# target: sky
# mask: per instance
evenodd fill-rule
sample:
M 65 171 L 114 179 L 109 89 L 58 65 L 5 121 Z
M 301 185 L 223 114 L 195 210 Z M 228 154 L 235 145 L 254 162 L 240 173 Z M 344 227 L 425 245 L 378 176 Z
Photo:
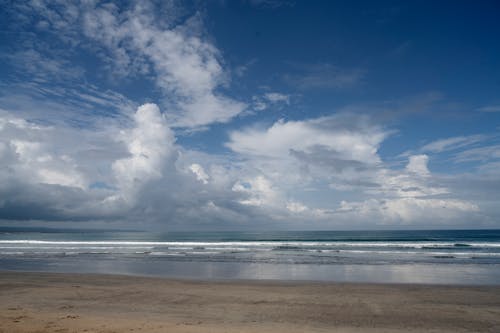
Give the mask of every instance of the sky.
M 81 228 L 128 228 L 138 230 L 312 230 L 500 228 L 500 7 L 498 1 L 294 1 L 290 0 L 178 1 L 0 1 L 0 225 Z

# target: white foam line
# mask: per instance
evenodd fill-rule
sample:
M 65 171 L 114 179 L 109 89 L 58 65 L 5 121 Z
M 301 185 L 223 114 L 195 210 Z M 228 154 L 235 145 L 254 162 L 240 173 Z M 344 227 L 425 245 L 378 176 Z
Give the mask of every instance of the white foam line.
M 56 241 L 34 240 L 0 240 L 0 245 L 5 244 L 53 245 L 79 245 L 102 246 L 166 246 L 189 247 L 215 247 L 213 246 L 222 247 L 277 247 L 281 246 L 296 247 L 397 247 L 415 248 L 432 247 L 442 247 L 459 248 L 454 244 L 467 244 L 463 248 L 472 247 L 479 247 L 500 248 L 500 242 L 405 242 L 366 242 L 362 241 L 354 242 L 346 242 L 340 241 L 336 242 L 306 241 L 248 241 L 226 242 L 193 242 L 171 241 L 164 241 L 160 242 L 156 241 Z

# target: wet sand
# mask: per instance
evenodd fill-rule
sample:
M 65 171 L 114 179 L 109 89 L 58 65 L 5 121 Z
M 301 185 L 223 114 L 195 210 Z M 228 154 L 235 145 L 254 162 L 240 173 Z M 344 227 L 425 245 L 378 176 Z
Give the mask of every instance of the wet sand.
M 75 274 L 0 272 L 0 333 L 35 332 L 98 332 L 102 333 L 141 332 L 368 332 L 500 332 L 500 286 L 453 286 L 352 284 L 288 282 L 240 281 L 225 282 L 177 280 L 141 277 Z

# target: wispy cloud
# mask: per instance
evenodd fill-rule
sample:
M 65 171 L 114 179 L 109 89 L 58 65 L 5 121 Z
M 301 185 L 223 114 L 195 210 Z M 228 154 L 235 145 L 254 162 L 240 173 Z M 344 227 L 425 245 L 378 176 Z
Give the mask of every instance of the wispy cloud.
M 460 162 L 483 161 L 489 161 L 497 159 L 500 159 L 500 144 L 495 144 L 497 145 L 492 145 L 473 148 L 465 150 L 457 154 L 454 161 Z
M 274 9 L 282 7 L 287 7 L 295 5 L 295 1 L 291 0 L 247 0 L 248 3 L 253 6 L 261 8 L 265 8 Z
M 84 14 L 84 31 L 85 35 L 102 43 L 112 54 L 119 66 L 126 69 L 134 65 L 137 60 L 152 67 L 157 86 L 161 88 L 168 100 L 172 102 L 179 111 L 173 119 L 175 126 L 186 127 L 193 127 L 202 126 L 216 122 L 226 122 L 244 110 L 247 105 L 215 92 L 218 88 L 228 83 L 227 77 L 220 60 L 220 54 L 216 47 L 204 39 L 199 15 L 195 15 L 180 25 L 170 28 L 161 27 L 155 21 L 152 9 L 147 6 L 137 4 L 134 8 L 123 13 L 119 13 L 114 9 L 102 6 L 89 11 Z
M 6 61 L 15 66 L 17 70 L 25 75 L 29 75 L 31 81 L 44 82 L 50 82 L 55 80 L 59 81 L 66 80 L 72 80 L 81 79 L 84 75 L 84 69 L 74 65 L 68 60 L 64 58 L 49 57 L 34 49 L 28 49 L 26 50 L 7 54 L 3 54 L 2 58 Z
M 445 154 L 444 156 L 450 161 L 454 163 L 468 163 L 472 162 L 484 164 L 476 167 L 480 170 L 491 169 L 491 165 L 500 159 L 500 146 L 498 143 L 498 135 L 494 134 L 475 134 L 476 135 L 450 137 L 436 140 L 423 146 L 418 150 L 419 152 L 430 153 L 437 158 L 443 158 L 439 156 Z M 406 154 L 411 154 L 411 152 L 407 152 Z M 486 165 L 490 165 L 490 167 L 486 167 Z
M 360 69 L 345 68 L 326 63 L 321 63 L 317 64 L 293 64 L 292 67 L 295 71 L 284 76 L 284 80 L 291 85 L 298 87 L 300 89 L 318 89 L 327 88 L 340 89 L 352 87 L 360 83 L 364 75 L 364 71 Z
M 460 136 L 441 139 L 431 142 L 423 146 L 420 150 L 424 152 L 440 153 L 440 152 L 460 149 L 466 147 L 476 144 L 487 139 L 489 137 L 485 135 L 471 135 L 469 136 Z
M 484 112 L 491 113 L 500 112 L 500 105 L 491 105 L 487 106 L 481 107 L 477 109 L 476 110 L 480 112 Z
M 30 82 L 11 82 L 1 83 L 0 102 L 4 109 L 16 111 L 18 115 L 30 120 L 50 124 L 65 123 L 74 125 L 78 127 L 82 126 L 97 127 L 111 119 L 128 122 L 136 107 L 135 103 L 123 95 L 111 90 L 102 90 L 92 84 L 84 84 L 62 85 L 53 83 L 49 84 L 34 81 Z
M 149 2 L 137 2 L 121 8 L 113 4 L 87 2 L 79 5 L 71 2 L 66 2 L 55 5 L 49 2 L 40 1 L 35 3 L 17 7 L 27 19 L 47 30 L 66 44 L 68 50 L 74 52 L 79 49 L 90 51 L 107 64 L 111 71 L 123 77 L 141 76 L 146 79 L 152 78 L 163 96 L 164 106 L 168 107 L 170 123 L 178 127 L 200 127 L 220 122 L 228 122 L 246 108 L 246 104 L 223 94 L 221 90 L 230 84 L 229 73 L 223 66 L 224 62 L 218 49 L 207 37 L 204 32 L 201 14 L 195 13 L 180 21 L 179 17 L 186 12 L 181 11 L 175 16 L 176 8 L 170 8 L 170 20 L 163 17 L 159 20 L 158 7 Z M 64 57 L 58 60 L 50 59 L 42 59 L 40 53 L 33 49 L 21 52 L 25 60 L 20 59 L 20 63 L 33 63 L 31 71 L 41 71 L 55 75 L 80 75 L 76 68 L 72 68 L 65 63 Z
M 286 94 L 275 92 L 270 92 L 259 95 L 253 96 L 251 108 L 256 111 L 261 111 L 265 110 L 269 108 L 276 108 L 281 109 L 283 106 L 290 105 L 291 101 L 291 96 Z

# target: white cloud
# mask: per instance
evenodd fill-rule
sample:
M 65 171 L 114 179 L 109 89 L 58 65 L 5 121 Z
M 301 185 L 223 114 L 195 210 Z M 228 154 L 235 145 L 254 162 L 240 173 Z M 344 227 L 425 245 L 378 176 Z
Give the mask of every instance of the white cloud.
M 477 212 L 479 209 L 477 205 L 462 200 L 446 199 L 428 199 L 406 198 L 400 198 L 402 199 L 389 200 L 381 207 L 385 210 L 384 215 L 391 219 L 401 220 L 407 222 L 419 223 L 426 222 L 430 219 L 439 220 L 449 220 L 453 218 L 462 217 L 462 213 L 467 212 Z
M 276 92 L 269 92 L 259 96 L 253 96 L 252 101 L 252 109 L 256 111 L 261 111 L 265 110 L 269 108 L 276 108 L 280 109 L 285 105 L 289 105 L 291 96 L 284 94 Z
M 482 135 L 472 135 L 470 136 L 461 136 L 442 139 L 434 141 L 422 147 L 421 151 L 425 152 L 429 152 L 438 153 L 445 151 L 454 150 L 472 145 L 486 139 L 486 136 Z
M 64 81 L 81 79 L 84 73 L 83 69 L 72 64 L 67 59 L 50 58 L 46 56 L 34 49 L 27 49 L 25 50 L 2 56 L 16 67 L 16 69 L 29 73 L 32 80 L 47 81 L 49 78 L 52 82 L 57 80 Z
M 32 182 L 75 187 L 84 188 L 86 183 L 83 177 L 77 170 L 76 166 L 68 156 L 58 156 L 48 151 L 50 149 L 37 142 L 17 140 L 11 140 L 10 143 L 18 157 L 20 163 L 16 171 L 23 174 L 27 177 L 32 179 Z
M 427 164 L 428 164 L 428 156 L 424 154 L 420 155 L 414 155 L 409 157 L 409 161 L 406 167 L 407 170 L 420 176 L 429 176 L 430 172 L 429 172 Z
M 408 172 L 404 172 L 397 170 L 396 171 L 385 169 L 381 169 L 381 170 L 371 175 L 371 181 L 379 185 L 378 187 L 368 188 L 365 191 L 370 194 L 381 194 L 390 197 L 422 197 L 440 195 L 450 193 L 447 189 L 441 186 L 433 185 L 429 185 L 432 179 L 428 173 L 421 174 L 406 170 Z
M 331 186 L 333 189 L 336 185 L 371 180 L 371 174 L 381 166 L 381 160 L 377 153 L 378 147 L 387 134 L 382 128 L 370 122 L 368 118 L 351 115 L 339 115 L 335 116 L 299 121 L 279 121 L 266 128 L 253 127 L 231 132 L 226 146 L 239 155 L 244 160 L 240 163 L 244 173 L 252 175 L 261 175 L 273 181 L 275 191 L 279 193 L 282 201 L 278 206 L 284 208 L 286 204 L 285 199 L 295 192 L 302 193 L 305 187 Z M 324 202 L 319 206 L 311 208 L 321 208 Z
M 280 93 L 275 92 L 271 92 L 269 93 L 265 93 L 264 96 L 269 102 L 275 103 L 282 102 L 286 104 L 289 104 L 290 102 L 290 97 L 291 96 Z
M 240 181 L 236 182 L 232 189 L 234 191 L 243 193 L 247 195 L 246 198 L 239 201 L 240 203 L 245 205 L 260 206 L 273 206 L 279 203 L 279 195 L 269 180 L 262 176 L 256 176 L 258 177 L 247 179 L 244 181 Z
M 213 155 L 187 150 L 178 146 L 166 120 L 155 104 L 145 104 L 137 110 L 127 128 L 120 122 L 100 132 L 72 128 L 40 126 L 5 113 L 0 119 L 0 165 L 0 195 L 10 201 L 0 201 L 0 218 L 31 218 L 25 211 L 42 219 L 109 219 L 155 221 L 172 224 L 213 223 L 236 227 L 241 223 L 303 223 L 307 221 L 309 226 L 357 226 L 372 227 L 384 223 L 416 225 L 446 223 L 461 223 L 467 219 L 477 219 L 482 212 L 479 204 L 467 199 L 467 189 L 461 199 L 454 180 L 447 181 L 454 191 L 440 184 L 438 179 L 428 170 L 426 155 L 411 156 L 405 169 L 388 169 L 378 155 L 377 150 L 386 133 L 366 119 L 335 117 L 292 122 L 279 122 L 268 128 L 245 130 L 243 139 L 231 141 L 239 155 Z M 264 149 L 267 144 L 271 150 L 272 156 Z M 25 207 L 35 207 L 27 211 Z
M 195 174 L 196 177 L 198 181 L 200 181 L 204 184 L 208 184 L 209 177 L 205 171 L 202 166 L 196 163 L 192 163 L 189 168 L 192 173 Z
M 468 149 L 461 152 L 456 155 L 455 161 L 460 162 L 483 161 L 489 161 L 497 159 L 500 159 L 500 145 L 496 144 L 492 145 L 474 148 Z
M 482 174 L 490 175 L 493 176 L 497 176 L 494 178 L 496 178 L 500 179 L 500 161 L 496 161 L 494 162 L 488 162 L 483 164 L 478 167 L 478 171 Z
M 343 201 L 339 207 L 336 213 L 343 213 L 343 218 L 352 219 L 355 221 L 363 221 L 369 219 L 375 219 L 385 224 L 402 224 L 418 226 L 419 225 L 434 225 L 468 223 L 467 218 L 469 218 L 479 211 L 479 207 L 472 203 L 466 201 L 454 199 L 430 199 L 408 198 L 399 198 L 397 199 L 371 199 L 359 202 L 349 202 Z
M 246 105 L 216 92 L 216 90 L 228 83 L 227 76 L 221 64 L 219 50 L 199 34 L 201 27 L 199 16 L 192 17 L 181 26 L 166 28 L 155 21 L 153 12 L 149 6 L 137 4 L 132 10 L 120 13 L 112 6 L 100 6 L 87 11 L 84 15 L 84 31 L 87 36 L 100 42 L 113 54 L 113 60 L 122 72 L 134 71 L 147 72 L 150 63 L 157 83 L 167 98 L 179 112 L 172 110 L 168 113 L 174 115 L 172 126 L 193 127 L 206 125 L 216 122 L 226 122 L 244 110 Z
M 307 211 L 308 209 L 308 207 L 301 203 L 292 201 L 293 202 L 288 202 L 286 205 L 286 207 L 290 212 L 295 213 L 302 213 Z
M 121 191 L 121 197 L 128 201 L 134 200 L 136 194 L 141 188 L 145 184 L 149 181 L 162 178 L 162 173 L 164 164 L 172 153 L 175 139 L 164 118 L 155 104 L 146 104 L 139 107 L 134 117 L 135 123 L 135 128 L 122 132 L 122 140 L 126 143 L 131 156 L 114 162 L 112 168 Z
M 263 110 L 267 109 L 268 105 L 263 101 L 261 99 L 254 96 L 253 101 L 253 107 L 252 105 L 253 110 L 259 111 L 263 111 Z
M 485 106 L 477 109 L 477 111 L 484 112 L 492 113 L 495 112 L 500 112 L 500 105 L 488 105 L 490 106 Z
M 198 97 L 188 102 L 184 102 L 180 103 L 181 107 L 183 108 L 184 112 L 181 116 L 174 119 L 174 125 L 182 127 L 198 127 L 216 122 L 226 122 L 241 112 L 245 107 L 245 105 L 224 97 L 219 97 L 208 93 L 207 95 Z
M 0 147 L 0 196 L 11 198 L 5 203 L 0 202 L 0 218 L 9 219 L 20 214 L 28 219 L 62 219 L 75 220 L 119 218 L 124 221 L 135 207 L 142 204 L 145 186 L 153 181 L 163 182 L 163 189 L 167 191 L 175 157 L 174 136 L 156 105 L 152 104 L 145 104 L 138 109 L 133 118 L 133 128 L 117 129 L 124 125 L 121 121 L 102 129 L 80 129 L 61 126 L 49 126 L 35 125 L 28 121 L 14 117 L 6 113 L 0 115 L 0 136 L 2 143 Z M 25 206 L 33 206 L 32 210 L 23 211 Z M 46 192 L 46 196 L 41 198 L 39 193 Z
M 201 15 L 178 14 L 173 4 L 167 19 L 150 2 L 137 2 L 118 7 L 112 3 L 85 1 L 77 6 L 60 2 L 54 5 L 40 0 L 25 5 L 36 10 L 24 16 L 25 21 L 62 41 L 63 49 L 45 54 L 41 43 L 7 58 L 12 63 L 19 58 L 17 70 L 33 75 L 33 82 L 1 83 L 0 104 L 11 111 L 0 114 L 0 219 L 82 220 L 107 219 L 138 221 L 157 221 L 171 225 L 177 223 L 187 228 L 204 223 L 222 224 L 229 229 L 244 222 L 281 223 L 307 222 L 309 226 L 349 226 L 353 220 L 368 229 L 380 223 L 451 223 L 480 215 L 484 206 L 477 202 L 478 190 L 471 194 L 459 177 L 434 174 L 428 168 L 429 156 L 434 160 L 438 153 L 468 148 L 457 153 L 455 161 L 489 161 L 478 170 L 485 172 L 483 180 L 470 176 L 468 183 L 480 188 L 492 208 L 495 204 L 498 178 L 494 172 L 499 157 L 497 144 L 479 147 L 482 135 L 447 138 L 428 143 L 416 153 L 409 153 L 407 166 L 391 165 L 380 156 L 379 149 L 390 133 L 365 113 L 371 108 L 361 105 L 344 109 L 345 113 L 315 119 L 281 120 L 267 127 L 249 127 L 231 132 L 226 146 L 232 151 L 217 155 L 196 151 L 177 145 L 172 128 L 187 132 L 199 131 L 211 124 L 228 122 L 248 107 L 227 94 L 230 78 L 221 53 L 204 32 Z M 65 52 L 88 51 L 105 62 L 117 77 L 144 79 L 156 86 L 149 99 L 159 92 L 163 113 L 156 104 L 145 104 L 138 108 L 123 95 L 80 82 L 85 72 L 71 62 Z M 329 64 L 294 66 L 295 72 L 284 79 L 302 89 L 340 89 L 355 86 L 363 77 L 362 69 L 342 68 Z M 386 102 L 371 109 L 379 115 L 423 112 L 436 102 L 436 94 L 412 101 Z M 290 104 L 294 97 L 266 87 L 253 97 L 247 112 L 274 108 L 278 110 Z M 480 111 L 495 112 L 497 107 L 491 106 Z
M 230 82 L 228 71 L 223 67 L 224 61 L 220 52 L 205 33 L 200 12 L 189 15 L 186 10 L 172 2 L 155 3 L 148 1 L 139 1 L 118 6 L 112 3 L 88 1 L 75 3 L 40 0 L 13 6 L 24 23 L 30 22 L 34 25 L 47 30 L 64 46 L 60 49 L 54 49 L 42 39 L 31 39 L 28 48 L 6 58 L 25 74 L 30 74 L 33 82 L 56 82 L 77 84 L 85 74 L 85 70 L 69 61 L 73 52 L 89 51 L 105 62 L 104 68 L 119 78 L 139 78 L 153 81 L 161 92 L 163 106 L 167 106 L 170 125 L 174 127 L 201 127 L 215 123 L 225 123 L 245 110 L 246 104 L 223 94 L 222 89 L 227 88 Z
M 68 155 L 60 154 L 51 146 L 44 142 L 40 142 L 39 138 L 49 135 L 50 127 L 44 127 L 32 124 L 20 118 L 4 115 L 0 120 L 0 136 L 4 142 L 2 146 L 2 155 L 6 155 L 4 162 L 10 165 L 14 176 L 37 183 L 49 184 L 82 188 L 86 187 L 86 181 L 84 177 L 78 170 L 76 163 Z M 30 136 L 25 134 L 30 132 Z
M 310 120 L 285 122 L 280 120 L 267 129 L 249 128 L 242 131 L 234 131 L 230 133 L 230 141 L 225 145 L 234 151 L 246 156 L 254 156 L 272 158 L 285 158 L 290 157 L 290 151 L 309 151 L 315 147 L 325 147 L 329 150 L 340 155 L 344 158 L 374 164 L 380 161 L 377 155 L 378 146 L 386 136 L 385 132 L 376 126 L 371 125 L 362 120 L 358 128 L 345 128 L 341 127 L 342 118 L 333 116 Z
M 388 223 L 406 223 L 411 224 L 428 223 L 431 218 L 436 219 L 436 223 L 453 223 L 453 219 L 468 214 L 478 213 L 479 209 L 473 202 L 451 198 L 449 189 L 439 184 L 428 168 L 428 156 L 424 154 L 409 156 L 405 169 L 395 170 L 386 167 L 378 154 L 379 146 L 388 133 L 370 122 L 368 118 L 338 116 L 301 121 L 278 122 L 267 128 L 249 128 L 245 130 L 231 133 L 228 147 L 245 157 L 245 165 L 252 167 L 273 180 L 274 202 L 275 207 L 285 207 L 291 213 L 295 214 L 299 213 L 312 219 L 325 221 L 334 218 L 344 222 L 352 219 L 362 223 L 369 221 Z M 319 207 L 313 191 L 311 199 L 317 206 L 311 208 L 299 202 L 285 200 L 287 193 L 291 194 L 304 193 L 303 188 L 309 184 L 326 184 L 339 192 L 326 194 L 333 198 L 329 206 Z M 372 198 L 360 201 L 341 200 L 347 190 L 356 196 Z M 258 196 L 253 196 L 250 202 L 262 204 L 263 200 Z M 337 199 L 340 204 L 338 209 L 333 209 Z M 446 194 L 449 198 L 436 198 Z M 240 190 L 250 192 L 249 187 Z
M 428 155 L 414 155 L 408 157 L 408 163 L 404 170 L 390 170 L 384 167 L 373 174 L 371 181 L 378 183 L 379 187 L 368 188 L 366 192 L 370 194 L 371 198 L 363 201 L 343 201 L 336 213 L 344 213 L 356 219 L 378 219 L 386 223 L 400 223 L 417 225 L 421 224 L 458 223 L 466 223 L 465 216 L 470 217 L 479 211 L 478 205 L 470 201 L 457 199 L 450 197 L 450 190 L 435 183 L 436 180 L 427 167 Z

